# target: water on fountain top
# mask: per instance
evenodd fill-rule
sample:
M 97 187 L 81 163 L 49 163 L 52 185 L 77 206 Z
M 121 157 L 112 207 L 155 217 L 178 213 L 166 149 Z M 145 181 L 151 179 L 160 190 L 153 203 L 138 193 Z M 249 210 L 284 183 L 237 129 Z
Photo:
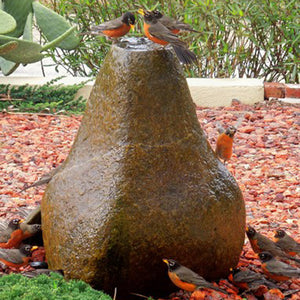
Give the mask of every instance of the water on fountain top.
M 133 51 L 145 51 L 154 50 L 158 48 L 158 45 L 155 44 L 146 38 L 142 37 L 124 37 L 123 39 L 122 37 L 116 45 L 121 48 L 127 49 Z

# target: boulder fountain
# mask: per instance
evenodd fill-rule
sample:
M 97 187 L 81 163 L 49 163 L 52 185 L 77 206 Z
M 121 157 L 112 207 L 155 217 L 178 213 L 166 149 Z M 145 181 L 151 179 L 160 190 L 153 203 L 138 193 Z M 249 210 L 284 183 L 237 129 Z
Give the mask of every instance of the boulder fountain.
M 60 172 L 52 179 L 47 188 L 41 205 L 44 242 L 49 266 L 53 269 L 63 269 L 67 277 L 81 279 L 110 294 L 117 288 L 117 292 L 124 300 L 131 292 L 146 295 L 164 295 L 176 289 L 169 280 L 163 258 L 173 258 L 202 275 L 207 279 L 216 279 L 227 275 L 230 268 L 237 264 L 244 240 L 245 210 L 242 194 L 234 178 L 218 159 L 209 144 L 199 124 L 193 103 L 182 68 L 171 49 L 157 49 L 144 39 L 128 39 L 113 45 L 104 62 L 91 93 L 81 125 L 71 151 Z

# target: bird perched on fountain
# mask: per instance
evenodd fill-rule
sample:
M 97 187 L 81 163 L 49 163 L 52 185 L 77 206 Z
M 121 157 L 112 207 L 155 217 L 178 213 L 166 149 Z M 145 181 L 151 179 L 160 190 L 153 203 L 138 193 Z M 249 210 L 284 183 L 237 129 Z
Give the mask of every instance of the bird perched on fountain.
M 290 266 L 290 265 L 280 261 L 276 260 L 271 253 L 266 251 L 267 252 L 263 252 L 259 253 L 259 257 L 262 263 L 262 269 L 265 274 L 270 278 L 277 281 L 283 281 L 288 280 L 292 278 L 299 278 L 300 276 L 300 269 Z
M 202 277 L 196 273 L 189 269 L 179 264 L 179 263 L 172 259 L 163 259 L 163 263 L 164 262 L 167 264 L 168 268 L 168 275 L 171 281 L 178 287 L 184 290 L 192 292 L 196 290 L 197 289 L 203 288 L 212 289 L 225 294 L 229 294 L 227 292 L 217 287 L 216 287 L 211 283 L 207 281 Z
M 1 262 L 6 265 L 6 266 L 19 268 L 23 266 L 28 264 L 31 259 L 31 256 L 32 252 L 38 248 L 37 246 L 26 245 L 22 245 L 19 249 L 0 249 L 0 262 Z
M 195 32 L 199 33 L 199 31 L 195 30 L 188 24 L 174 19 L 162 14 L 160 11 L 156 10 L 155 10 L 151 12 L 153 13 L 153 14 L 158 21 L 172 32 L 172 33 L 177 34 L 182 30 L 182 31 L 186 31 Z
M 249 226 L 247 226 L 246 231 L 247 236 L 250 242 L 252 248 L 255 253 L 259 253 L 267 251 L 268 252 L 272 254 L 273 256 L 288 260 L 292 260 L 300 264 L 300 260 L 297 259 L 287 254 L 283 251 L 271 240 L 265 236 L 256 231 L 253 227 Z
M 129 32 L 132 27 L 132 29 L 134 28 L 135 20 L 135 16 L 130 12 L 125 12 L 121 17 L 103 23 L 99 25 L 96 25 L 92 26 L 90 31 L 86 33 L 82 33 L 84 34 L 99 35 L 104 35 L 111 39 L 116 38 L 118 38 L 125 35 Z
M 258 286 L 264 285 L 271 289 L 276 288 L 274 289 L 278 288 L 274 283 L 266 279 L 262 274 L 246 269 L 242 270 L 238 268 L 235 268 L 230 270 L 229 280 L 235 285 L 240 288 L 244 290 L 254 290 L 258 288 L 260 287 Z
M 156 43 L 161 45 L 166 46 L 170 44 L 174 50 L 180 62 L 184 64 L 190 64 L 197 61 L 197 57 L 193 52 L 188 49 L 186 43 L 181 40 L 173 33 L 166 27 L 158 21 L 152 12 L 140 9 L 138 12 L 144 16 L 144 32 L 147 38 Z
M 300 243 L 299 243 L 296 241 L 283 230 L 276 230 L 274 237 L 274 241 L 276 245 L 280 247 L 280 248 L 291 256 L 300 255 Z

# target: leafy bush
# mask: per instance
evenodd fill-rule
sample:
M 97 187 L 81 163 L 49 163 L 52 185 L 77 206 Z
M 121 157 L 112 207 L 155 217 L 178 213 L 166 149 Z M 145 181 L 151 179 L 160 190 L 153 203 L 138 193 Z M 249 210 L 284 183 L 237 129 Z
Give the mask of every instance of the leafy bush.
M 284 80 L 288 82 L 299 82 L 300 32 L 299 28 L 298 15 L 300 8 L 300 2 L 296 0 L 254 0 L 250 1 L 238 0 L 158 0 L 155 7 L 171 17 L 180 18 L 189 23 L 196 29 L 200 30 L 201 34 L 193 33 L 182 33 L 182 38 L 187 41 L 193 51 L 197 54 L 199 61 L 198 66 L 188 66 L 185 70 L 187 76 L 200 77 L 261 77 L 268 81 Z M 48 0 L 48 4 L 57 12 L 67 17 L 73 23 L 78 23 L 81 32 L 87 32 L 91 24 L 98 24 L 102 22 L 119 16 L 126 11 L 136 12 L 139 7 L 154 8 L 149 0 L 131 1 L 112 0 L 108 1 L 96 0 Z M 54 50 L 49 50 L 49 55 L 60 65 L 65 66 L 72 75 L 94 76 L 98 71 L 110 45 L 104 37 L 83 36 L 79 48 L 71 51 L 65 50 L 60 51 Z M 133 35 L 141 35 L 141 20 Z
M 54 273 L 50 277 L 43 275 L 30 279 L 19 274 L 13 274 L 2 276 L 0 279 L 0 299 L 5 300 L 10 300 L 12 299 L 17 300 L 21 299 L 24 300 L 66 300 L 82 299 L 87 300 L 111 300 L 111 297 L 100 291 L 96 291 L 83 281 L 75 280 L 66 281 L 61 275 Z
M 75 98 L 77 91 L 84 86 L 85 82 L 69 86 L 59 85 L 54 85 L 62 76 L 46 83 L 45 85 L 37 86 L 21 85 L 23 86 L 0 85 L 0 106 L 0 110 L 4 109 L 9 110 L 28 112 L 37 112 L 46 111 L 50 113 L 64 112 L 75 113 L 82 113 L 84 110 L 86 101 L 83 97 Z

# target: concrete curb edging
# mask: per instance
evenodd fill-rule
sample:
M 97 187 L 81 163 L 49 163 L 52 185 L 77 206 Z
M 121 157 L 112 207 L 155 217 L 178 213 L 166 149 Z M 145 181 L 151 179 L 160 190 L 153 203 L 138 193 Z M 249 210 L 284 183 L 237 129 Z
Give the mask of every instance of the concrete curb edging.
M 242 78 L 227 79 L 191 78 L 187 78 L 187 80 L 193 100 L 197 106 L 211 107 L 222 106 L 230 106 L 234 98 L 245 104 L 253 104 L 264 100 L 264 98 L 278 98 L 283 101 L 295 103 L 300 103 L 300 84 L 288 84 L 263 82 L 263 79 L 240 79 Z M 58 77 L 0 77 L 0 84 L 17 86 L 22 85 L 42 85 Z M 69 85 L 81 83 L 88 80 L 91 78 L 81 77 L 65 77 L 56 82 L 59 84 Z M 86 82 L 85 86 L 78 91 L 77 96 L 82 96 L 88 100 L 91 91 L 94 84 L 94 80 Z

